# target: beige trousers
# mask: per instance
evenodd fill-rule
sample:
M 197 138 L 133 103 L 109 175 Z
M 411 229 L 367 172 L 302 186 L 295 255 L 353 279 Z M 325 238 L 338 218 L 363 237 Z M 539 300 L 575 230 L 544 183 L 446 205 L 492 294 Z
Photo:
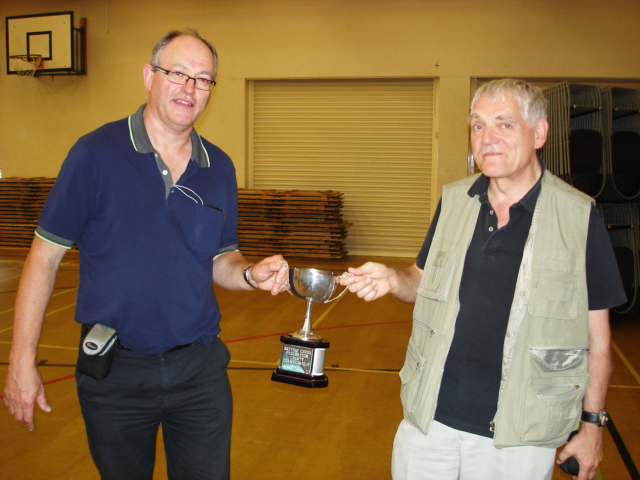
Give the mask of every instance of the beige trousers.
M 394 480 L 551 480 L 554 467 L 556 449 L 540 447 L 522 446 L 497 449 L 493 446 L 492 439 L 456 430 L 434 421 L 428 435 L 424 435 L 410 422 L 403 420 L 398 429 L 394 442 L 392 461 L 392 476 Z

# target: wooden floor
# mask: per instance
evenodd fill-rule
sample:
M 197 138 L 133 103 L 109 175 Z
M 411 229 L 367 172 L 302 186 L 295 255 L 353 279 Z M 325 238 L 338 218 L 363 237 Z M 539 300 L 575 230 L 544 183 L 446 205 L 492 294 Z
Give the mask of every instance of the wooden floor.
M 393 438 L 402 413 L 399 397 L 400 382 L 397 373 L 402 366 L 411 326 L 411 308 L 388 297 L 368 304 L 349 294 L 330 304 L 316 304 L 313 309 L 315 330 L 330 342 L 325 361 L 325 372 L 329 378 L 329 388 L 311 390 L 270 381 L 271 373 L 278 364 L 281 350 L 280 335 L 298 329 L 303 323 L 305 303 L 284 293 L 275 297 L 263 292 L 232 292 L 217 290 L 223 316 L 221 336 L 231 350 L 232 358 L 229 369 L 234 398 L 234 418 L 232 440 L 232 479 L 390 479 L 390 458 Z M 78 263 L 72 253 L 63 260 L 45 322 L 38 359 L 53 411 L 49 415 L 38 411 L 36 431 L 31 432 L 16 423 L 2 407 L 0 414 L 0 479 L 40 480 L 69 479 L 91 480 L 99 478 L 90 458 L 75 390 L 74 370 L 79 330 L 73 319 L 78 280 Z M 640 464 L 640 350 L 640 314 L 612 318 L 614 370 L 608 405 L 613 420 L 632 459 Z M 0 254 L 0 385 L 4 384 L 12 332 L 14 298 L 24 260 L 24 253 Z M 607 431 L 605 458 L 597 478 L 608 480 L 632 479 L 612 438 Z M 358 266 L 364 259 L 355 257 L 342 262 L 291 261 L 292 265 L 325 269 L 340 273 L 349 265 Z M 155 479 L 167 478 L 161 446 L 158 451 Z M 412 259 L 378 259 L 382 262 L 402 266 L 410 264 Z M 570 479 L 557 468 L 553 479 Z

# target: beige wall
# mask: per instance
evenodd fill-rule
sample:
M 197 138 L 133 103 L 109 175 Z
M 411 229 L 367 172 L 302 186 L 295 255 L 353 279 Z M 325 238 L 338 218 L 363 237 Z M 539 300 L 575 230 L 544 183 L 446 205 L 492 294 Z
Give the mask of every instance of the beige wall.
M 441 185 L 467 174 L 467 132 L 466 119 L 472 77 L 500 77 L 640 80 L 640 1 L 634 0 L 383 0 L 139 0 L 12 1 L 0 0 L 1 17 L 74 10 L 77 27 L 82 16 L 88 19 L 88 75 L 80 77 L 44 77 L 23 81 L 15 76 L 0 72 L 0 165 L 3 177 L 55 176 L 67 152 L 78 137 L 104 123 L 130 115 L 145 99 L 141 72 L 154 42 L 169 28 L 194 27 L 215 44 L 220 54 L 219 82 L 212 95 L 211 105 L 196 127 L 202 135 L 225 150 L 235 161 L 240 186 L 246 186 L 246 79 L 424 77 L 439 78 L 438 103 L 437 182 L 435 195 L 439 195 Z

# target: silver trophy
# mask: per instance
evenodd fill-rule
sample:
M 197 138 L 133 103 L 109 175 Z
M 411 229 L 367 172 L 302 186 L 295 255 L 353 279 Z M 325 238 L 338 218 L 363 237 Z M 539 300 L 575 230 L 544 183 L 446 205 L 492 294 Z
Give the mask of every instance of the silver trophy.
M 330 347 L 328 342 L 313 331 L 311 319 L 311 314 L 313 303 L 322 302 L 327 303 L 337 299 L 347 291 L 347 286 L 337 297 L 331 298 L 341 280 L 347 273 L 341 275 L 331 272 L 307 268 L 289 267 L 289 283 L 290 293 L 306 301 L 307 306 L 304 324 L 298 331 L 281 336 L 282 350 L 280 365 L 272 375 L 272 380 L 310 388 L 327 387 L 328 379 L 324 373 L 323 368 L 326 349 Z

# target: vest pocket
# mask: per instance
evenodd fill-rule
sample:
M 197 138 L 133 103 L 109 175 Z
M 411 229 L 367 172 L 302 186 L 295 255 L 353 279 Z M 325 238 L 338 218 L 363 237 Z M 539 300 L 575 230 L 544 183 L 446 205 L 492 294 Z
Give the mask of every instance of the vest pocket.
M 586 347 L 567 348 L 543 348 L 531 347 L 530 352 L 531 356 L 544 367 L 542 371 L 564 371 L 579 365 L 584 359 L 586 351 Z
M 452 277 L 457 258 L 459 248 L 459 244 L 453 244 L 447 247 L 441 246 L 430 253 L 426 261 L 421 282 L 417 290 L 418 295 L 431 299 L 442 301 L 446 300 L 448 296 L 451 284 Z
M 414 342 L 413 338 L 410 338 L 409 342 L 404 366 L 399 373 L 400 378 L 402 383 L 400 396 L 405 411 L 410 413 L 414 411 L 415 407 L 415 402 L 419 389 L 423 371 L 425 364 L 425 360 L 419 351 Z
M 584 255 L 580 255 L 567 251 L 554 251 L 549 253 L 545 259 L 541 260 L 532 277 L 532 289 L 529 301 L 528 311 L 532 315 L 545 318 L 562 319 L 573 319 L 577 317 L 578 292 L 578 275 L 580 260 L 584 266 Z
M 582 376 L 555 376 L 536 379 L 530 379 L 527 385 L 526 402 L 520 422 L 521 441 L 533 444 L 563 443 L 571 431 L 577 429 L 582 403 L 582 399 L 586 388 L 587 380 Z

